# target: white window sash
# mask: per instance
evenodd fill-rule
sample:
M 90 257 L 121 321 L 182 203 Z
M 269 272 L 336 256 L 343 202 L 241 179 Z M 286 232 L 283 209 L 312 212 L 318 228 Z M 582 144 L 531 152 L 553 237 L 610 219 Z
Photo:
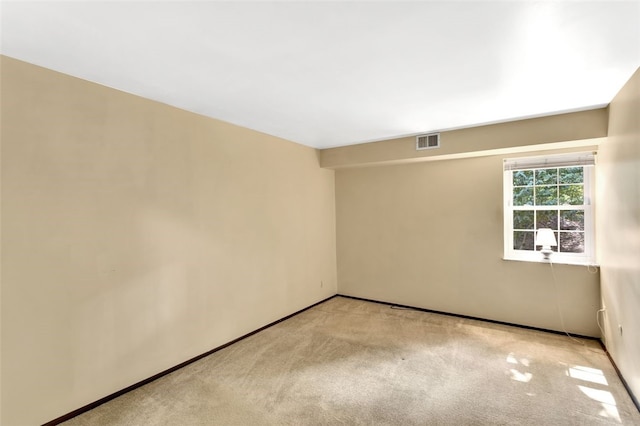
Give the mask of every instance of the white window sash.
M 519 250 L 513 249 L 513 211 L 524 210 L 584 210 L 584 253 L 571 253 L 553 252 L 552 261 L 557 263 L 590 264 L 595 264 L 594 208 L 592 201 L 592 197 L 595 192 L 593 166 L 595 162 L 595 153 L 580 153 L 565 155 L 542 157 L 536 157 L 504 160 L 503 192 L 504 196 L 504 258 L 509 260 L 542 261 L 542 256 L 539 251 Z M 540 168 L 571 167 L 574 166 L 584 166 L 584 205 L 532 206 L 512 206 L 513 195 L 512 170 L 525 170 Z
M 505 171 L 552 168 L 559 167 L 586 166 L 591 166 L 595 165 L 595 152 L 582 152 L 580 153 L 576 153 L 548 156 L 504 159 L 503 163 Z

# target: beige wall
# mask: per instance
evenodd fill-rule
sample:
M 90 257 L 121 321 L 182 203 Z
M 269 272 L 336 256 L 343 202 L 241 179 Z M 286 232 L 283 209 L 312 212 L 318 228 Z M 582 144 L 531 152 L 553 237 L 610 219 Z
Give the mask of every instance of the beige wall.
M 597 227 L 599 246 L 599 259 L 602 266 L 601 278 L 602 284 L 602 302 L 606 310 L 604 314 L 604 339 L 608 350 L 636 397 L 640 399 L 640 69 L 633 76 L 610 104 L 609 135 L 608 140 L 601 147 L 598 158 L 598 179 L 599 185 L 597 211 Z M 622 325 L 622 334 L 618 328 Z
M 532 150 L 568 148 L 589 145 L 591 139 L 607 137 L 607 128 L 608 112 L 606 107 L 584 111 L 509 122 L 442 132 L 440 136 L 441 147 L 437 149 L 415 150 L 415 136 L 364 144 L 327 149 L 321 151 L 321 167 L 336 168 L 416 162 L 438 159 L 452 159 L 468 157 L 471 152 L 473 156 L 484 155 L 498 155 L 507 152 L 524 152 Z
M 582 266 L 555 265 L 553 273 L 548 264 L 510 261 L 503 261 L 502 158 L 596 148 L 607 134 L 607 108 L 450 131 L 441 133 L 441 148 L 436 150 L 415 151 L 415 138 L 404 138 L 322 151 L 322 166 L 336 168 L 336 200 L 338 271 L 339 292 L 343 294 L 530 326 L 594 336 L 601 335 L 595 318 L 600 305 L 599 274 Z
M 197 115 L 7 58 L 2 56 L 2 302 L 2 425 L 19 425 L 44 423 L 336 293 L 334 186 L 334 171 L 319 168 L 317 150 Z
M 600 304 L 599 275 L 582 266 L 555 265 L 556 285 L 549 264 L 503 261 L 503 184 L 502 159 L 511 155 L 478 157 L 382 166 L 338 168 L 336 174 L 337 245 L 339 292 L 343 294 L 560 331 L 564 328 L 556 305 L 561 307 L 566 330 L 589 336 L 600 336 L 595 317 Z M 459 141 L 466 146 L 485 147 L 497 132 L 502 135 L 496 148 L 505 149 L 517 144 L 522 134 L 535 145 L 535 134 L 525 132 L 536 128 L 526 119 L 519 128 L 516 122 L 508 124 L 510 130 L 481 128 L 465 130 Z M 598 138 L 602 136 L 602 125 L 592 126 L 593 133 L 576 128 L 572 134 L 565 127 L 572 127 L 574 115 L 564 126 L 554 117 L 555 128 L 563 129 L 561 138 Z M 540 126 L 540 140 L 554 139 L 548 127 Z M 362 166 L 357 152 L 353 151 L 354 166 Z M 402 149 L 398 148 L 396 158 L 402 161 Z
M 607 135 L 608 111 L 605 107 L 584 111 L 443 132 L 440 149 L 415 151 L 415 138 L 410 137 L 331 149 L 321 151 L 321 165 L 336 169 L 336 185 L 339 292 L 344 294 L 560 331 L 564 328 L 572 332 L 592 336 L 601 335 L 594 317 L 599 307 L 599 274 L 579 266 L 555 265 L 557 286 L 548 265 L 503 260 L 502 158 L 582 150 L 595 150 Z M 558 316 L 557 302 L 562 309 L 563 317 Z

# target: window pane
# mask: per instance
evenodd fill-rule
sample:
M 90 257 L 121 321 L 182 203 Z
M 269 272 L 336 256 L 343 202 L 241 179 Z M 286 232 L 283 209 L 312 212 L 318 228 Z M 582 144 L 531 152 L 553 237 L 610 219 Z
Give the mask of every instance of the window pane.
M 513 229 L 534 229 L 534 211 L 513 211 Z
M 568 168 L 561 168 L 559 171 L 559 182 L 564 184 L 577 183 L 583 183 L 584 180 L 583 175 L 583 167 L 572 167 Z
M 582 253 L 584 252 L 584 232 L 561 232 L 560 235 L 560 239 L 559 244 L 561 252 Z
M 560 185 L 559 188 L 559 204 L 564 205 L 581 205 L 584 203 L 583 190 L 583 185 Z
M 545 211 L 541 211 L 537 211 L 536 229 L 545 228 L 549 228 L 553 230 L 558 230 L 558 210 Z
M 533 251 L 534 247 L 534 232 L 522 231 L 514 231 L 513 236 L 513 248 L 516 250 L 529 250 Z
M 536 187 L 535 204 L 538 205 L 557 205 L 557 186 L 552 186 L 548 187 Z
M 584 230 L 584 211 L 580 210 L 567 210 L 565 211 L 560 211 L 560 230 Z
M 513 186 L 528 186 L 533 185 L 533 170 L 519 170 L 513 172 Z
M 545 228 L 553 229 L 558 245 L 551 248 L 559 254 L 564 252 L 566 256 L 559 256 L 570 263 L 578 263 L 586 259 L 587 254 L 593 254 L 593 221 L 591 217 L 595 201 L 592 179 L 594 171 L 591 166 L 584 166 L 579 163 L 583 158 L 590 161 L 591 153 L 578 153 L 570 155 L 565 154 L 508 159 L 504 171 L 504 187 L 507 194 L 511 193 L 511 199 L 507 199 L 504 208 L 504 225 L 506 246 L 504 248 L 505 258 L 529 260 L 541 259 L 540 247 L 536 247 L 535 236 L 538 229 Z
M 535 185 L 550 185 L 557 184 L 558 180 L 558 168 L 552 168 L 550 169 L 540 169 L 535 171 Z
M 522 187 L 520 188 L 513 188 L 513 205 L 516 206 L 529 205 L 533 205 L 533 187 Z

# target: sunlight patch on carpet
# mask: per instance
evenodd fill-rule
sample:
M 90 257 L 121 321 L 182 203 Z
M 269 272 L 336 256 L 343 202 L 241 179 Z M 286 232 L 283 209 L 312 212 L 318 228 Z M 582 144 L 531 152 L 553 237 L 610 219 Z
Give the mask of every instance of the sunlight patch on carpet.
M 511 379 L 517 381 L 525 383 L 529 382 L 533 376 L 532 374 L 527 372 L 523 373 L 518 371 L 519 370 L 511 369 L 510 371 L 511 375 Z
M 607 418 L 611 418 L 615 420 L 619 423 L 621 423 L 621 419 L 617 408 L 615 399 L 611 393 L 611 392 L 604 390 L 592 388 L 585 386 L 578 385 L 578 387 L 585 395 L 594 400 L 601 403 L 603 409 L 599 413 L 600 416 Z
M 573 378 L 591 382 L 604 385 L 608 385 L 608 383 L 602 371 L 602 370 L 581 366 L 570 367 L 567 371 L 567 375 Z
M 509 370 L 511 379 L 519 382 L 528 383 L 532 378 L 534 374 L 527 372 L 522 372 L 514 368 Z M 512 352 L 507 355 L 506 361 L 511 364 L 520 365 L 525 367 L 529 367 L 531 362 L 526 358 L 521 358 L 519 361 L 513 352 Z

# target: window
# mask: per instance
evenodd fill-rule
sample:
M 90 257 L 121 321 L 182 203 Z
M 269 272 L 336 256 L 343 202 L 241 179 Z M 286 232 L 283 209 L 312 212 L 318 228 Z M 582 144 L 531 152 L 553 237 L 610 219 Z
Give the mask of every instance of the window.
M 504 160 L 504 194 L 505 198 L 504 217 L 504 259 L 536 261 L 542 261 L 541 247 L 535 245 L 535 234 L 537 229 L 548 228 L 553 230 L 557 243 L 550 258 L 555 263 L 594 264 L 593 197 L 594 192 L 593 171 L 596 156 L 592 153 L 577 153 L 572 154 L 511 159 Z

